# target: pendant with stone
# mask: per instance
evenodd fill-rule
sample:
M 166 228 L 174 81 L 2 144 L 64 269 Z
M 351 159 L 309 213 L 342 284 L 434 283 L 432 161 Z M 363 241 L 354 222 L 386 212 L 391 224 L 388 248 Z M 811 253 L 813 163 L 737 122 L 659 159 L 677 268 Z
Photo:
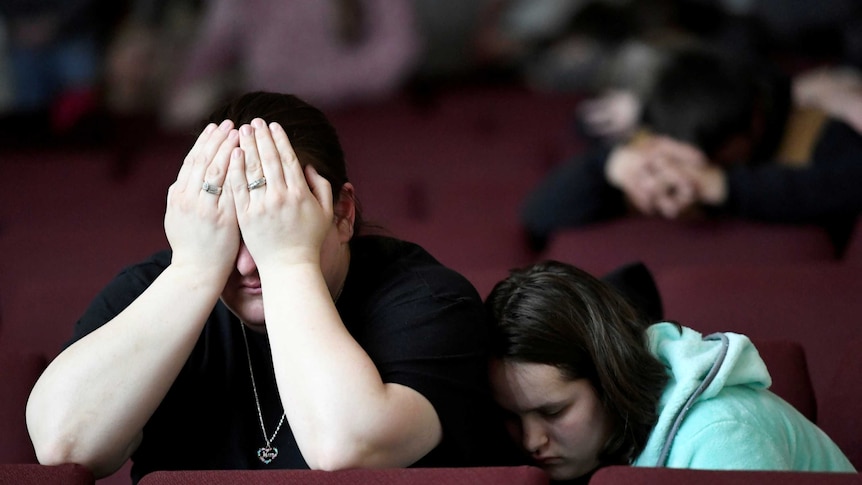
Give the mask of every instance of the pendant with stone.
M 278 448 L 267 445 L 258 449 L 257 455 L 261 462 L 265 464 L 269 464 L 275 459 L 278 454 Z

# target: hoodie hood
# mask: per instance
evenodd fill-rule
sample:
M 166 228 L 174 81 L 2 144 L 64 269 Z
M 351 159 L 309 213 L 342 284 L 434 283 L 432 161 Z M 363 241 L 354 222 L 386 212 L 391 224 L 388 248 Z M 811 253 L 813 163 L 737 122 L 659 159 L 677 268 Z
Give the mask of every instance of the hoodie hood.
M 660 413 L 658 421 L 650 436 L 645 449 L 636 460 L 636 464 L 647 466 L 664 466 L 676 433 L 691 407 L 698 403 L 715 397 L 725 388 L 733 386 L 747 386 L 758 389 L 767 389 L 772 383 L 765 364 L 754 346 L 746 336 L 733 333 L 723 333 L 706 336 L 686 327 L 679 327 L 670 323 L 658 323 L 647 330 L 649 350 L 667 367 L 670 379 L 659 403 Z

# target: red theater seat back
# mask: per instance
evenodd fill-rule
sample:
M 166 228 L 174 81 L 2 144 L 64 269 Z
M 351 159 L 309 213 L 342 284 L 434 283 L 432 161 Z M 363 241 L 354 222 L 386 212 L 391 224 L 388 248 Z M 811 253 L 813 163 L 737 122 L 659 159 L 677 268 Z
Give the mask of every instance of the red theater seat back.
M 45 357 L 39 354 L 3 346 L 0 350 L 0 462 L 5 464 L 36 463 L 36 459 L 26 426 L 25 413 L 26 404 L 33 386 L 47 365 Z
M 490 485 L 548 485 L 549 479 L 543 471 L 535 467 L 522 466 L 514 467 L 436 468 L 378 469 L 356 469 L 332 472 L 304 470 L 263 470 L 245 471 L 240 470 L 210 471 L 163 471 L 150 473 L 140 480 L 139 485 L 236 485 L 264 483 L 270 485 L 443 485 L 451 484 Z
M 754 471 L 706 470 L 612 466 L 601 469 L 595 473 L 589 482 L 590 485 L 733 485 L 741 484 L 756 485 L 854 485 L 862 484 L 862 475 L 849 473 L 805 472 L 771 471 Z
M 91 485 L 95 484 L 93 474 L 82 465 L 69 464 L 54 466 L 46 466 L 35 464 L 0 464 L 0 484 L 5 485 Z

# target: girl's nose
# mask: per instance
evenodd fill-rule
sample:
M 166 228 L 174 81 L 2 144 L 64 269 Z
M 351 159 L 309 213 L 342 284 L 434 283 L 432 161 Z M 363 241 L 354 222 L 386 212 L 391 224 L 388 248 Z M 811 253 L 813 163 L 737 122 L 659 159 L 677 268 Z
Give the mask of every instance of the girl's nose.
M 533 419 L 525 418 L 522 423 L 522 443 L 525 450 L 532 454 L 537 453 L 548 442 L 547 435 L 542 425 Z

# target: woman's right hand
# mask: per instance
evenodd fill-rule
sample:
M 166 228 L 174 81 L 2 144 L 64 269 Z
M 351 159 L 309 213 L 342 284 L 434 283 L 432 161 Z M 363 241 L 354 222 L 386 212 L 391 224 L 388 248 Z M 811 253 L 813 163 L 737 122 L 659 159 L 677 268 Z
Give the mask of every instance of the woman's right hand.
M 173 252 L 172 262 L 127 306 L 105 323 L 102 310 L 93 310 L 84 317 L 92 331 L 61 352 L 44 371 L 31 392 L 26 411 L 28 428 L 39 462 L 45 464 L 78 463 L 87 467 L 98 477 L 111 474 L 122 466 L 141 443 L 143 429 L 164 398 L 190 356 L 234 266 L 238 252 L 240 239 L 232 191 L 225 189 L 216 194 L 201 190 L 205 180 L 214 187 L 223 186 L 231 152 L 238 149 L 238 133 L 227 120 L 218 127 L 212 124 L 204 130 L 186 157 L 175 181 L 168 190 L 165 231 Z M 113 290 L 98 296 L 101 306 L 122 304 Z M 115 283 L 131 292 L 141 282 L 129 287 L 129 276 Z
M 212 123 L 205 128 L 185 158 L 176 180 L 168 190 L 165 224 L 166 235 L 173 252 L 172 265 L 192 267 L 196 271 L 205 272 L 225 281 L 232 270 L 239 247 L 240 237 L 232 191 L 222 188 L 225 184 L 228 165 L 232 150 L 239 146 L 238 133 L 229 119 L 217 126 Z M 210 187 L 210 191 L 205 191 L 205 181 Z

